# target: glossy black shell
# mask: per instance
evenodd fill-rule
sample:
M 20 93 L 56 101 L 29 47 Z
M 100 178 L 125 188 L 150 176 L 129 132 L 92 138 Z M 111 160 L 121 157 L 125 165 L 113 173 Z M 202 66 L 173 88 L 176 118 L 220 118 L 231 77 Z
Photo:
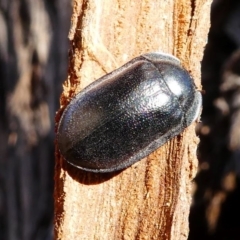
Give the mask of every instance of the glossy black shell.
M 196 119 L 200 111 L 202 100 L 200 92 L 197 91 L 193 81 L 188 72 L 182 68 L 178 59 L 170 55 L 166 55 L 161 53 L 149 53 L 140 56 L 132 60 L 118 69 L 100 78 L 80 92 L 72 100 L 63 113 L 59 125 L 57 135 L 59 149 L 65 160 L 76 167 L 87 171 L 96 172 L 111 172 L 123 169 L 145 157 L 162 145 L 167 141 L 180 133 Z

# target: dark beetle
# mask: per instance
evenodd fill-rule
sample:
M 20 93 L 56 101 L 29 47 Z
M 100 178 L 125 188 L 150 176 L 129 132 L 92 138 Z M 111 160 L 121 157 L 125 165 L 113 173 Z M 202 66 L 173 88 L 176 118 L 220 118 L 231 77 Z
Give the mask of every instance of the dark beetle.
M 111 172 L 123 169 L 145 157 L 162 145 L 167 141 L 180 133 L 198 117 L 200 111 L 202 100 L 200 92 L 196 90 L 194 83 L 188 72 L 182 68 L 178 59 L 170 55 L 159 53 L 149 53 L 140 56 L 130 61 L 118 69 L 100 78 L 76 95 L 64 111 L 59 124 L 57 135 L 59 149 L 64 158 L 71 164 L 83 170 L 94 172 Z

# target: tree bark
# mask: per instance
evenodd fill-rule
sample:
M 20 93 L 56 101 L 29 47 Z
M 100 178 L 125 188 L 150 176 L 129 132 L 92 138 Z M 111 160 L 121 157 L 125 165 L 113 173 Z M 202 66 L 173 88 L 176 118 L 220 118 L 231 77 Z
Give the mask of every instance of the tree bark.
M 188 233 L 188 218 L 191 201 L 192 182 L 197 170 L 197 164 L 196 151 L 198 140 L 195 134 L 194 123 L 183 132 L 147 157 L 120 173 L 98 174 L 85 172 L 71 166 L 64 161 L 56 148 L 55 187 L 55 239 L 161 239 L 180 240 L 187 239 Z M 200 62 L 202 58 L 209 28 L 210 0 L 187 1 L 183 0 L 152 1 L 142 0 L 125 1 L 127 0 L 110 1 L 74 0 L 73 6 L 72 24 L 69 35 L 71 43 L 69 54 L 69 65 L 68 78 L 64 85 L 64 89 L 61 99 L 61 107 L 56 117 L 57 124 L 64 109 L 74 95 L 97 78 L 119 67 L 136 56 L 147 52 L 160 51 L 173 54 L 180 59 L 183 65 L 191 74 L 200 89 Z
M 51 239 L 53 235 L 53 207 L 54 139 L 55 113 L 59 107 L 59 98 L 62 82 L 66 77 L 68 49 L 68 40 L 66 36 L 69 30 L 71 11 L 71 4 L 69 0 L 57 0 L 53 1 L 33 0 L 0 0 L 0 239 L 15 240 L 38 240 Z

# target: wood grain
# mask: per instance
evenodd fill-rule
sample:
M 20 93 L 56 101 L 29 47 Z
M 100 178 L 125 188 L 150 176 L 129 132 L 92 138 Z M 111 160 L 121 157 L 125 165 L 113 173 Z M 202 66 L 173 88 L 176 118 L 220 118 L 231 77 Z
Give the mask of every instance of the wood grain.
M 143 239 L 186 240 L 188 235 L 188 217 L 191 200 L 192 182 L 197 170 L 196 150 L 198 142 L 194 129 L 196 124 L 192 124 L 184 133 L 167 143 L 149 156 L 124 171 L 108 174 L 97 174 L 84 172 L 69 165 L 62 159 L 56 147 L 55 190 L 55 239 L 130 239 Z M 181 0 L 152 1 L 144 0 L 115 0 L 111 1 L 103 0 L 74 0 L 73 5 L 72 25 L 69 35 L 70 42 L 68 78 L 64 85 L 64 89 L 61 99 L 61 108 L 56 116 L 56 123 L 58 123 L 63 110 L 76 93 L 96 79 L 122 65 L 134 57 L 146 52 L 159 51 L 170 53 L 178 57 L 196 80 L 196 84 L 200 87 L 200 65 L 209 28 L 210 0 L 187 1 Z

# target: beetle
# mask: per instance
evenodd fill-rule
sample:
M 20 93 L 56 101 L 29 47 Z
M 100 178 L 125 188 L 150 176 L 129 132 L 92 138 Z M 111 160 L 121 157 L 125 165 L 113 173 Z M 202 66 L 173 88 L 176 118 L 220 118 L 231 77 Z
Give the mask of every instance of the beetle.
M 57 141 L 60 152 L 66 161 L 78 168 L 92 172 L 112 172 L 126 168 L 145 157 L 175 136 L 180 134 L 184 129 L 197 119 L 201 109 L 202 101 L 201 93 L 197 89 L 190 75 L 181 65 L 179 60 L 173 55 L 156 52 L 141 55 L 133 59 L 121 67 L 95 81 L 77 94 L 71 101 L 64 111 L 60 120 L 57 132 Z

